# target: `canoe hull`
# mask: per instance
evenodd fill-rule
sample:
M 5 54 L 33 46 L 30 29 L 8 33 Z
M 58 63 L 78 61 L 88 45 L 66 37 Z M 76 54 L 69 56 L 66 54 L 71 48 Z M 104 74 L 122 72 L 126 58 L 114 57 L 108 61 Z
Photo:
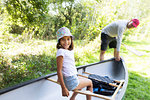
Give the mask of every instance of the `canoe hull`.
M 26 82 L 16 86 L 5 89 L 0 91 L 0 100 L 69 100 L 69 97 L 62 97 L 60 85 L 57 84 L 47 80 L 45 79 L 49 77 L 56 80 L 57 80 L 57 73 L 53 73 L 43 77 L 41 77 L 37 79 Z M 91 64 L 83 66 L 78 67 L 78 73 L 81 74 L 82 74 L 82 72 L 86 71 L 86 72 L 100 75 L 104 76 L 108 76 L 113 79 L 116 80 L 125 80 L 125 82 L 121 90 L 122 91 L 119 91 L 115 98 L 115 100 L 121 100 L 125 93 L 127 87 L 128 81 L 128 72 L 126 68 L 123 60 L 119 62 L 117 62 L 113 59 L 109 59 L 109 60 L 104 61 Z M 78 94 L 77 96 L 77 100 L 85 100 L 85 95 Z M 100 98 L 94 97 L 92 97 L 92 100 L 100 100 Z M 72 93 L 70 90 L 70 97 Z M 84 75 L 86 75 L 85 73 Z

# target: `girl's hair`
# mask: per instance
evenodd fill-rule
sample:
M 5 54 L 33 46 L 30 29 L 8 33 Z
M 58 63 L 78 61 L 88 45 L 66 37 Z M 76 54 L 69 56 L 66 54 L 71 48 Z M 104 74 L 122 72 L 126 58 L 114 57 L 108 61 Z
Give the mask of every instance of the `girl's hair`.
M 71 38 L 71 44 L 68 49 L 69 50 L 73 50 L 74 46 L 73 44 L 73 40 L 72 36 L 70 36 Z M 60 45 L 60 40 L 62 39 L 59 39 L 57 44 L 56 47 L 58 49 L 63 48 L 61 44 Z

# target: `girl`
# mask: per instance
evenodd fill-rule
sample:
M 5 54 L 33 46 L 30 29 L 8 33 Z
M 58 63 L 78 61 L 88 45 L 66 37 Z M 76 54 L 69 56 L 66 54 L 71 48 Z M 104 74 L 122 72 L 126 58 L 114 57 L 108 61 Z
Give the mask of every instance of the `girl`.
M 69 94 L 69 91 L 76 90 L 80 90 L 85 87 L 87 87 L 87 90 L 91 91 L 92 92 L 93 92 L 93 88 L 92 81 L 90 79 L 82 78 L 77 76 L 77 70 L 75 66 L 74 54 L 73 47 L 73 36 L 71 34 L 69 29 L 65 27 L 60 28 L 56 33 L 57 35 L 57 56 L 56 54 L 57 60 L 57 68 L 58 82 L 60 83 L 62 90 L 62 96 L 67 96 L 68 98 Z M 75 98 L 77 94 L 77 93 L 74 92 L 71 97 L 70 100 L 75 100 Z M 87 99 L 87 100 L 91 100 L 91 96 L 86 95 Z

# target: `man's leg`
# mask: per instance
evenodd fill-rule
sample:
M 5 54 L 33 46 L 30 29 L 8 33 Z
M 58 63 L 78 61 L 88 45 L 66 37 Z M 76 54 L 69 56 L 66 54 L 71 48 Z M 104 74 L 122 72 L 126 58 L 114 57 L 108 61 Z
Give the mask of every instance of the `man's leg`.
M 118 49 L 114 48 L 114 55 L 115 59 L 117 56 L 117 50 Z
M 120 61 L 121 57 L 120 59 L 119 50 L 118 52 L 116 48 L 114 48 L 114 56 L 116 61 Z
M 104 60 L 104 56 L 105 52 L 104 50 L 101 50 L 100 55 L 100 61 Z
M 104 33 L 102 33 L 101 36 L 101 47 L 100 51 L 101 49 L 100 54 L 100 61 L 104 60 L 104 56 L 105 52 L 107 49 L 107 47 L 109 43 L 109 36 Z
M 117 42 L 115 37 L 113 40 L 113 41 L 110 42 L 109 46 L 110 48 L 114 48 L 114 58 L 118 57 L 117 56 L 117 47 L 116 49 Z

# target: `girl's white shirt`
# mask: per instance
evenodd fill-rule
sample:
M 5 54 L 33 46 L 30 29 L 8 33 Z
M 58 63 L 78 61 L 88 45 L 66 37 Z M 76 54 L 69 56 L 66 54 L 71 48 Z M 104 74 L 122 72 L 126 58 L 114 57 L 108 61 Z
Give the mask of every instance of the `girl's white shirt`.
M 77 74 L 77 70 L 75 65 L 74 52 L 73 50 L 69 51 L 71 50 L 62 49 L 58 49 L 57 52 L 56 57 L 61 56 L 63 56 L 63 65 L 62 72 L 65 77 L 71 76 Z

